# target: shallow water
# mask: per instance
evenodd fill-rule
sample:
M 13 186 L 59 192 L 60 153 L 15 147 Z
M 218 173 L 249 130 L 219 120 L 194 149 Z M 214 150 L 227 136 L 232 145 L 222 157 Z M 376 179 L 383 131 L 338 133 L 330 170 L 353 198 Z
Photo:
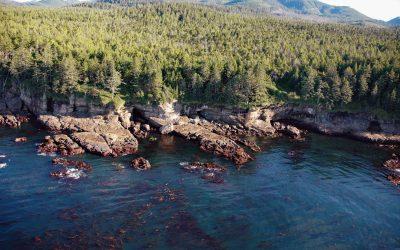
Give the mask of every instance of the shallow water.
M 93 171 L 78 179 L 53 179 L 48 173 L 59 169 L 51 164 L 51 157 L 36 155 L 36 145 L 46 134 L 27 125 L 21 129 L 0 129 L 0 156 L 0 163 L 7 163 L 0 170 L 0 249 L 21 248 L 118 248 L 141 249 L 145 248 L 202 249 L 206 248 L 245 249 L 285 248 L 294 249 L 325 248 L 400 248 L 400 188 L 393 186 L 379 166 L 390 154 L 374 146 L 345 139 L 311 135 L 303 142 L 295 142 L 285 138 L 259 140 L 264 152 L 255 154 L 257 159 L 239 170 L 229 162 L 200 151 L 196 145 L 176 137 L 166 136 L 153 143 L 142 143 L 138 154 L 148 159 L 154 167 L 148 171 L 136 171 L 127 167 L 133 156 L 117 158 L 102 158 L 88 154 L 78 157 L 93 165 Z M 192 161 L 214 161 L 227 167 L 228 171 L 222 175 L 225 183 L 219 184 L 207 182 L 197 173 L 185 172 L 179 163 Z M 28 136 L 29 142 L 16 144 L 14 137 Z

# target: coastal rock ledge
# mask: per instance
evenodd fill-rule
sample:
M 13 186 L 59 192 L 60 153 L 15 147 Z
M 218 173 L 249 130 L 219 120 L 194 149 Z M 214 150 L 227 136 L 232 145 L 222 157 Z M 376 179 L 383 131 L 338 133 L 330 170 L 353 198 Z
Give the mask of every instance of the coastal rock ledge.
M 58 152 L 62 155 L 71 155 L 86 152 L 97 154 L 103 156 L 118 156 L 136 153 L 138 146 L 138 142 L 128 129 L 124 127 L 118 115 L 97 116 L 88 118 L 79 118 L 67 116 L 39 115 L 38 121 L 47 128 L 52 131 L 62 133 L 51 137 L 47 137 L 43 143 L 39 147 L 39 151 L 45 153 L 54 152 Z

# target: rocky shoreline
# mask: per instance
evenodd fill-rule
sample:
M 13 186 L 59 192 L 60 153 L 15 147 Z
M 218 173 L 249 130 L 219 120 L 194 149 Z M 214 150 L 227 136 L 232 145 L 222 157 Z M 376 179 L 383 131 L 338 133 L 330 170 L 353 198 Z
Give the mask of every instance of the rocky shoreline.
M 390 121 L 380 119 L 370 114 L 339 112 L 333 112 L 308 106 L 294 105 L 272 105 L 267 107 L 250 110 L 184 105 L 177 102 L 173 102 L 160 105 L 151 105 L 129 104 L 119 108 L 111 107 L 103 107 L 81 97 L 71 96 L 68 102 L 51 102 L 44 96 L 38 97 L 24 91 L 14 92 L 6 94 L 0 102 L 0 125 L 12 127 L 19 127 L 21 123 L 29 121 L 28 114 L 51 133 L 37 149 L 42 153 L 57 153 L 63 156 L 81 154 L 86 152 L 104 156 L 116 157 L 135 153 L 139 145 L 139 141 L 148 137 L 150 133 L 171 134 L 196 142 L 201 149 L 232 161 L 235 165 L 240 166 L 254 159 L 252 152 L 260 152 L 260 147 L 248 137 L 275 136 L 285 135 L 295 140 L 301 140 L 307 130 L 327 135 L 348 137 L 354 139 L 380 144 L 400 144 L 400 121 L 394 120 Z

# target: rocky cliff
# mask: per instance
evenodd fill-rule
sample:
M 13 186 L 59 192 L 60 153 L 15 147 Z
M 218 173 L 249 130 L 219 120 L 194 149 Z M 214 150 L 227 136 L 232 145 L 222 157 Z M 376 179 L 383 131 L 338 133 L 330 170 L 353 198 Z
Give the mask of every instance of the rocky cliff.
M 171 133 L 197 142 L 202 150 L 208 151 L 231 160 L 240 166 L 253 158 L 246 150 L 258 151 L 259 147 L 244 137 L 248 136 L 269 136 L 279 134 L 285 134 L 297 139 L 301 137 L 301 131 L 297 128 L 309 130 L 328 135 L 343 136 L 365 141 L 383 144 L 400 144 L 400 120 L 383 120 L 370 114 L 362 113 L 335 112 L 310 106 L 290 105 L 275 105 L 249 110 L 218 107 L 209 107 L 205 105 L 191 106 L 173 102 L 160 105 L 151 105 L 131 104 L 117 110 L 109 106 L 103 106 L 84 97 L 70 96 L 68 100 L 56 101 L 44 95 L 33 94 L 29 91 L 18 89 L 13 86 L 4 93 L 0 102 L 0 110 L 3 116 L 12 113 L 30 112 L 43 125 L 52 131 L 57 131 L 55 135 L 45 140 L 42 146 L 42 151 L 55 151 L 65 155 L 86 152 L 107 156 L 116 156 L 134 153 L 137 149 L 138 142 L 134 135 L 141 138 L 146 136 L 151 128 L 132 122 L 138 120 L 147 122 L 162 134 L 167 134 Z

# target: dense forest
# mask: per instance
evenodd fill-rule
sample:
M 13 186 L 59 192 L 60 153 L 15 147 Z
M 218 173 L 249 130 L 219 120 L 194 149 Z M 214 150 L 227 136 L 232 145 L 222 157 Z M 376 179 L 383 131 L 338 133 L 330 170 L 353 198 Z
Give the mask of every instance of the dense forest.
M 381 109 L 393 113 L 400 112 L 400 30 L 335 24 L 321 24 L 277 19 L 223 11 L 210 7 L 185 4 L 162 4 L 158 3 L 124 7 L 108 4 L 83 4 L 79 6 L 53 9 L 44 8 L 0 7 L 0 78 L 6 87 L 14 83 L 19 87 L 46 94 L 62 100 L 73 94 L 91 97 L 118 104 L 122 102 L 160 103 L 175 99 L 185 103 L 204 103 L 248 108 L 278 102 L 306 102 L 330 108 L 359 107 L 366 109 Z

